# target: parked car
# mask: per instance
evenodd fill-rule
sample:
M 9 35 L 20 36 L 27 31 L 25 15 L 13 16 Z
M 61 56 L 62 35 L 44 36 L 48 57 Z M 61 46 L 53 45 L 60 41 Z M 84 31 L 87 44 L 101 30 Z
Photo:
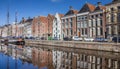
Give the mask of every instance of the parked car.
M 108 40 L 109 39 L 101 38 L 95 38 L 94 41 L 97 42 L 107 42 Z
M 77 36 L 73 36 L 72 40 L 77 41 L 82 41 L 84 39 Z
M 84 38 L 84 41 L 94 41 L 94 38 Z
M 69 37 L 64 37 L 63 40 L 67 41 L 71 41 L 73 39 Z
M 56 37 L 55 37 L 51 40 L 60 40 Z
M 112 40 L 114 42 L 120 42 L 120 37 L 113 37 Z

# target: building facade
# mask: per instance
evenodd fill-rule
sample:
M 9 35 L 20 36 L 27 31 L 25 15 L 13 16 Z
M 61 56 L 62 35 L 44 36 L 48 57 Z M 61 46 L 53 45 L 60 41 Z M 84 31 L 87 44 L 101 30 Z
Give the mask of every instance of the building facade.
M 106 24 L 105 21 L 106 21 L 105 8 L 106 10 L 105 6 L 103 6 L 102 7 L 101 2 L 98 2 L 98 4 L 94 11 L 92 11 L 89 15 L 89 22 L 88 26 L 89 30 L 89 37 L 95 38 L 96 37 L 101 37 L 105 38 L 106 30 L 106 26 L 105 28 Z
M 77 32 L 76 29 L 76 14 L 79 12 L 76 10 L 74 10 L 71 6 L 70 9 L 61 19 L 62 19 L 62 32 L 63 38 L 66 37 L 71 37 L 77 34 L 75 33 Z
M 58 40 L 62 39 L 62 28 L 61 24 L 62 26 L 61 18 L 63 15 L 64 14 L 60 14 L 56 13 L 53 21 L 53 35 L 52 36 L 53 38 L 57 38 Z
M 113 0 L 112 2 L 106 5 L 106 17 L 107 21 L 106 22 L 106 26 L 107 36 L 109 37 L 116 36 L 120 36 L 120 0 Z
M 48 36 L 51 37 L 52 37 L 53 33 L 53 25 L 54 15 L 48 14 L 47 18 L 48 20 Z
M 95 6 L 89 3 L 86 3 L 80 10 L 77 15 L 77 35 L 80 37 L 89 37 L 89 30 L 88 26 L 89 22 L 88 23 L 89 19 L 89 13 L 93 11 L 94 11 L 95 7 Z
M 32 32 L 34 37 L 41 37 L 39 38 L 43 37 L 47 38 L 48 30 L 48 21 L 47 17 L 43 16 L 38 16 L 37 18 L 36 16 L 33 20 L 32 28 Z

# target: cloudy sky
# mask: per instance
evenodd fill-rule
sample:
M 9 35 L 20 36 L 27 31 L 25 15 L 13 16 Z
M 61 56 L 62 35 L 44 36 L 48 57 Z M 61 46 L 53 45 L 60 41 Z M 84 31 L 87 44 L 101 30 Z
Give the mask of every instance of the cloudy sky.
M 32 17 L 30 18 L 37 16 L 47 16 L 49 14 L 55 14 L 56 12 L 64 14 L 69 10 L 69 6 L 73 6 L 74 9 L 79 10 L 80 10 L 81 7 L 87 2 L 92 4 L 97 5 L 97 3 L 98 1 L 102 2 L 103 5 L 111 2 L 112 0 L 0 0 L 0 10 L 1 8 L 0 13 L 0 26 L 6 24 L 7 24 L 7 7 L 9 6 L 10 17 L 9 20 L 10 18 L 10 23 L 14 22 L 15 20 L 15 13 L 17 10 L 18 14 L 17 13 L 18 17 L 18 21 L 19 21 L 23 18 L 22 17 L 28 18 L 26 17 Z

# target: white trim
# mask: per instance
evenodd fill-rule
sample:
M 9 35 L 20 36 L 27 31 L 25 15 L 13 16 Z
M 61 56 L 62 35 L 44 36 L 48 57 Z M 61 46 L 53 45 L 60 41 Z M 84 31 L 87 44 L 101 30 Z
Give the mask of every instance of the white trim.
M 79 16 L 89 14 L 89 12 L 85 12 L 81 13 L 78 13 L 77 16 Z
M 93 12 L 88 15 L 93 15 L 103 13 L 103 11 L 99 11 L 97 12 Z
M 76 17 L 75 13 L 74 15 L 66 16 L 62 17 L 61 19 L 71 18 L 72 17 Z

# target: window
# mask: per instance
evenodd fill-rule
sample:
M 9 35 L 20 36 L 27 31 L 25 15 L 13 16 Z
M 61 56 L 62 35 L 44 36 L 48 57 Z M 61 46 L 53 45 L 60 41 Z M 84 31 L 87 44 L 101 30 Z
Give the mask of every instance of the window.
M 114 14 L 111 14 L 111 22 L 115 21 L 114 20 Z
M 65 19 L 61 20 L 64 22 L 65 22 Z
M 91 20 L 89 20 L 89 27 L 91 27 Z
M 91 17 L 92 18 L 94 18 L 93 14 Z
M 85 28 L 85 35 L 87 35 L 87 28 Z
M 56 25 L 57 27 L 57 23 L 56 21 Z
M 71 36 L 73 32 L 71 28 Z
M 72 19 L 72 18 L 69 19 L 71 23 Z
M 111 11 L 114 11 L 114 8 L 111 8 Z
M 70 22 L 70 28 L 72 28 L 72 22 Z
M 84 29 L 82 29 L 82 35 L 84 35 Z
M 66 22 L 68 22 L 68 19 L 66 19 Z
M 100 35 L 103 35 L 103 30 L 104 29 L 100 28 Z
M 77 25 L 78 28 L 80 28 L 80 22 L 78 22 Z
M 102 27 L 103 22 L 102 24 L 102 19 L 100 19 L 100 24 Z
M 120 6 L 118 6 L 118 10 L 120 10 Z
M 119 24 L 120 22 L 120 13 L 118 13 L 118 18 L 117 19 Z
M 67 36 L 68 34 L 68 28 L 67 30 Z
M 104 15 L 101 13 L 100 16 L 101 17 Z
M 95 15 L 97 19 L 98 16 L 99 15 Z

